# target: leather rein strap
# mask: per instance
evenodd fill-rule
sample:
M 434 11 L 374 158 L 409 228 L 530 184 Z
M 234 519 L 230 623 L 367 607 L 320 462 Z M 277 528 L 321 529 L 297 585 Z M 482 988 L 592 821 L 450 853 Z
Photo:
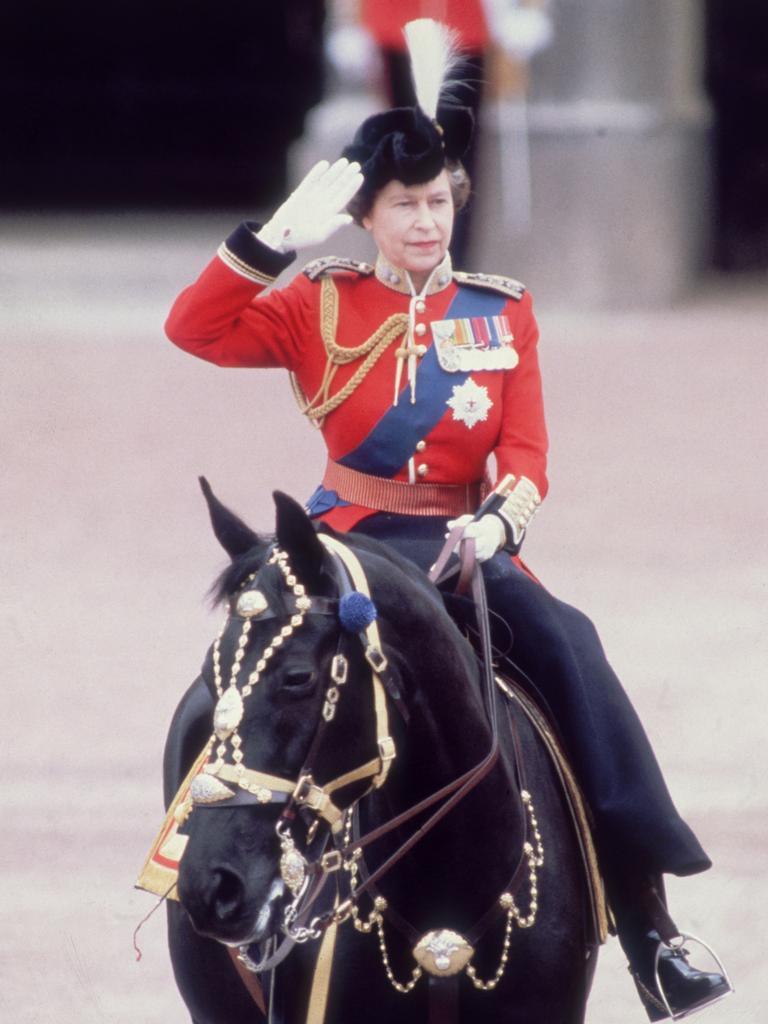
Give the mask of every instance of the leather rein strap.
M 482 574 L 475 561 L 474 543 L 471 539 L 461 540 L 463 528 L 459 527 L 450 534 L 436 567 L 445 565 L 460 541 L 461 562 L 466 563 L 464 574 L 471 576 L 481 641 L 484 702 L 491 729 L 491 744 L 485 756 L 469 770 L 429 796 L 354 841 L 354 850 L 362 850 L 442 801 L 442 805 L 386 860 L 367 876 L 355 891 L 355 899 L 374 888 L 381 879 L 488 775 L 498 761 L 499 745 L 499 731 L 487 604 Z M 315 922 L 320 929 L 325 928 L 333 920 L 339 920 L 339 913 L 345 908 L 343 903 L 340 908 L 325 913 Z M 298 919 L 303 923 L 308 919 L 310 909 L 322 890 L 322 883 L 303 906 Z M 429 575 L 432 582 L 442 581 L 436 571 Z M 515 872 L 514 882 L 522 869 L 522 859 Z
M 472 573 L 473 588 L 481 637 L 484 690 L 484 701 L 491 729 L 491 745 L 485 756 L 468 771 L 401 814 L 356 840 L 355 849 L 362 849 L 442 800 L 445 801 L 419 829 L 362 883 L 356 890 L 356 897 L 370 889 L 409 851 L 422 839 L 463 799 L 489 774 L 498 759 L 499 743 L 498 721 L 485 590 L 479 568 Z M 462 541 L 465 561 L 474 564 L 474 540 Z M 447 545 L 453 542 L 450 536 Z
M 457 592 L 466 580 L 470 581 L 480 636 L 486 709 L 492 731 L 492 744 L 487 756 L 465 775 L 427 800 L 433 800 L 449 791 L 452 786 L 467 779 L 454 794 L 418 831 L 415 835 L 375 872 L 368 874 L 363 861 L 361 866 L 364 882 L 355 888 L 355 898 L 368 890 L 372 899 L 376 894 L 375 884 L 379 878 L 454 807 L 476 785 L 487 775 L 497 760 L 499 745 L 498 715 L 495 694 L 489 621 L 486 593 L 481 569 L 475 558 L 473 539 L 461 540 L 464 527 L 458 527 L 449 536 L 446 544 L 430 574 L 430 580 L 436 584 L 458 573 Z M 519 790 L 526 789 L 523 759 L 519 736 L 514 720 L 510 719 L 510 729 L 513 742 L 515 771 Z M 495 902 L 467 933 L 467 940 L 475 946 L 499 912 L 499 905 Z M 413 945 L 420 936 L 394 908 L 388 906 L 382 913 Z M 526 871 L 527 859 L 522 851 L 506 889 L 515 893 Z M 353 846 L 357 849 L 384 834 L 382 829 L 377 829 L 360 838 L 355 838 Z M 453 551 L 459 542 L 459 566 L 451 572 L 443 573 Z M 430 1005 L 441 1002 L 436 992 L 443 992 L 443 985 L 430 985 Z M 527 838 L 528 819 L 523 813 L 523 820 Z M 442 982 L 455 979 L 433 979 Z M 451 986 L 444 986 L 446 992 Z

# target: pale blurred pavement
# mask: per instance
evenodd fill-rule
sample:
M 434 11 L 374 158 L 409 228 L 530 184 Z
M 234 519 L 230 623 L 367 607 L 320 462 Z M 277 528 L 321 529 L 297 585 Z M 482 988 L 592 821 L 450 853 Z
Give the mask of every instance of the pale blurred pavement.
M 3 579 L 0 633 L 5 673 L 0 910 L 0 1020 L 16 1024 L 187 1023 L 167 962 L 162 913 L 141 931 L 142 962 L 134 962 L 130 934 L 153 900 L 131 887 L 161 817 L 160 760 L 165 731 L 176 701 L 194 676 L 219 622 L 204 593 L 225 560 L 211 534 L 195 477 L 206 473 L 221 498 L 261 529 L 272 525 L 270 492 L 277 486 L 303 499 L 319 481 L 323 445 L 297 412 L 283 373 L 220 370 L 188 357 L 165 341 L 161 324 L 177 291 L 197 274 L 236 218 L 225 215 L 5 219 L 0 222 L 0 450 L 0 570 Z M 678 922 L 711 941 L 726 959 L 740 992 L 702 1018 L 712 1024 L 765 1021 L 768 1015 L 766 840 L 768 813 L 766 785 L 766 490 L 768 289 L 764 279 L 733 285 L 714 279 L 672 310 L 636 309 L 629 313 L 541 308 L 542 356 L 552 447 L 552 491 L 526 542 L 525 558 L 552 591 L 588 611 L 647 726 L 677 801 L 716 863 L 710 874 L 670 884 Z M 644 1019 L 614 942 L 603 954 L 588 1014 L 589 1024 L 623 1024 Z

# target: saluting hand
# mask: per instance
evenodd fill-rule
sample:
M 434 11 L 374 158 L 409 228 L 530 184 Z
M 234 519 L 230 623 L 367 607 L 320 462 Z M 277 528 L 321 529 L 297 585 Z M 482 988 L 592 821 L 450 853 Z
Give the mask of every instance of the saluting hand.
M 348 214 L 341 212 L 363 183 L 360 164 L 341 158 L 331 165 L 325 159 L 316 164 L 263 228 L 257 234 L 257 238 L 271 248 L 283 253 L 323 243 L 338 229 L 350 223 L 353 218 Z

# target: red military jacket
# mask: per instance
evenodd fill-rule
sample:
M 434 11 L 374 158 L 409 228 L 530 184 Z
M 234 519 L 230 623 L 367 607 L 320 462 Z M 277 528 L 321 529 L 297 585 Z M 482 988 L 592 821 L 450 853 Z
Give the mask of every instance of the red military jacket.
M 494 454 L 499 480 L 508 474 L 529 479 L 542 499 L 546 492 L 546 437 L 537 352 L 538 332 L 528 292 L 512 279 L 452 272 L 448 255 L 436 270 L 423 296 L 411 296 L 409 277 L 379 256 L 375 267 L 333 258 L 314 261 L 284 289 L 265 290 L 294 257 L 277 253 L 255 239 L 256 225 L 243 224 L 226 240 L 196 282 L 179 294 L 165 326 L 169 338 L 182 349 L 223 367 L 282 367 L 292 372 L 303 394 L 311 399 L 320 393 L 328 366 L 328 346 L 335 347 L 344 356 L 389 326 L 398 336 L 381 350 L 364 373 L 365 353 L 336 365 L 327 398 L 348 390 L 349 395 L 322 419 L 322 433 L 331 459 L 364 473 L 410 483 L 473 484 L 485 478 L 488 457 Z M 375 509 L 348 504 L 321 487 L 309 509 L 337 528 L 346 530 Z

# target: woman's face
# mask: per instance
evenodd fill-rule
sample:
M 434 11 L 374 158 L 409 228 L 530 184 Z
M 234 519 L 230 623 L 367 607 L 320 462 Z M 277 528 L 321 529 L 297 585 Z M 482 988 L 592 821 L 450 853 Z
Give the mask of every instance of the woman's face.
M 423 281 L 444 257 L 451 238 L 454 216 L 453 200 L 447 171 L 443 170 L 436 178 L 428 183 L 408 186 L 396 180 L 391 181 L 377 193 L 369 213 L 362 221 L 363 225 L 372 235 L 382 255 L 391 263 Z

